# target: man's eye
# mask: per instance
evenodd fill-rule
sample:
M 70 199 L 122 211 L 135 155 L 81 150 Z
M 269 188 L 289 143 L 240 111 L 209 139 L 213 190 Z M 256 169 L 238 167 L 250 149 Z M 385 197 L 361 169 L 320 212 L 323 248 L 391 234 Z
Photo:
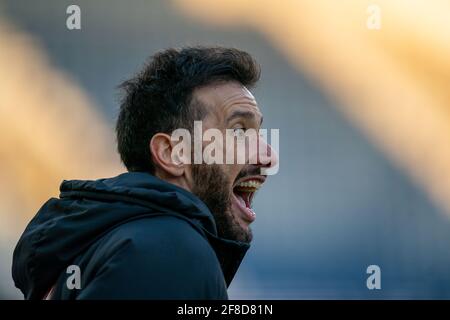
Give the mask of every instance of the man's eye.
M 246 129 L 244 128 L 235 128 L 234 131 L 236 134 L 240 136 L 245 134 Z

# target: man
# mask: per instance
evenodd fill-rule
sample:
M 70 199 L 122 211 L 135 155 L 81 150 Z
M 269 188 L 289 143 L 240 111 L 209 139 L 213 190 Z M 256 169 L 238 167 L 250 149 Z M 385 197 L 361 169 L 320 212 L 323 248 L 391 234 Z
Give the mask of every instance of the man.
M 211 48 L 193 47 L 179 50 L 171 49 L 156 54 L 138 75 L 121 85 L 125 92 L 116 126 L 118 150 L 128 172 L 113 178 L 90 181 L 65 181 L 60 185 L 60 199 L 51 198 L 41 209 L 27 227 L 15 248 L 12 267 L 14 282 L 29 299 L 227 299 L 227 288 L 239 266 L 252 238 L 250 224 L 255 218 L 251 203 L 255 192 L 267 178 L 261 169 L 273 166 L 277 157 L 261 137 L 257 137 L 258 153 L 248 148 L 244 163 L 192 163 L 187 159 L 191 154 L 173 152 L 179 142 L 170 135 L 177 129 L 184 128 L 193 131 L 195 121 L 201 121 L 203 132 L 212 129 L 225 134 L 229 131 L 244 133 L 251 129 L 258 130 L 263 119 L 253 95 L 248 91 L 259 79 L 259 67 L 248 53 L 235 49 L 216 47 Z M 262 163 L 259 151 L 265 149 L 269 155 L 269 161 Z M 227 152 L 225 143 L 219 143 L 215 152 Z

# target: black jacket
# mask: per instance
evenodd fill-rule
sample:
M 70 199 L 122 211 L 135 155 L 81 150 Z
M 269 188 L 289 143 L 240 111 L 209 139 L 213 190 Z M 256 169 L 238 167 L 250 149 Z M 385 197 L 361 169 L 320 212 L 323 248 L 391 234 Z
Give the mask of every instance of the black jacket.
M 91 181 L 74 180 L 62 182 L 60 199 L 53 198 L 46 202 L 26 228 L 14 251 L 12 270 L 15 285 L 23 292 L 26 299 L 42 299 L 53 288 L 52 299 L 227 299 L 227 288 L 239 266 L 249 244 L 232 241 L 218 237 L 213 216 L 203 202 L 189 192 L 146 173 L 123 173 L 114 178 Z M 66 271 L 69 265 L 79 266 L 81 273 L 81 289 L 68 289 L 66 282 L 71 273 Z

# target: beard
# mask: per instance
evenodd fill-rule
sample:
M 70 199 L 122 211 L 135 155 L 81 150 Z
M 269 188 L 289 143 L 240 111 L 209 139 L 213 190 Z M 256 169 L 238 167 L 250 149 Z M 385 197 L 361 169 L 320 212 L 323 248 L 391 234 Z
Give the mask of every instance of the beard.
M 231 240 L 249 243 L 252 239 L 252 233 L 250 228 L 246 229 L 241 226 L 232 212 L 231 200 L 232 198 L 232 183 L 220 166 L 216 164 L 193 164 L 192 171 L 194 186 L 192 192 L 204 202 L 213 215 L 215 220 L 218 236 L 226 239 Z M 246 172 L 242 171 L 238 176 L 238 178 L 245 176 Z

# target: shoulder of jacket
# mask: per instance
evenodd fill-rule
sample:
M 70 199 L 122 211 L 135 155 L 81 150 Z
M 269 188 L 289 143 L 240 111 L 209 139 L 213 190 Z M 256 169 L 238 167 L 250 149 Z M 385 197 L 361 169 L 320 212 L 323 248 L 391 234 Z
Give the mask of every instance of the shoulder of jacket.
M 182 260 L 189 256 L 190 260 L 201 261 L 209 264 L 218 262 L 215 252 L 204 235 L 188 221 L 173 216 L 161 215 L 162 216 L 147 217 L 137 219 L 124 223 L 117 227 L 108 234 L 99 246 L 98 250 L 103 252 L 110 256 L 120 252 L 131 258 L 145 261 L 148 256 L 154 261 L 155 258 L 165 258 L 168 254 L 173 261 Z

